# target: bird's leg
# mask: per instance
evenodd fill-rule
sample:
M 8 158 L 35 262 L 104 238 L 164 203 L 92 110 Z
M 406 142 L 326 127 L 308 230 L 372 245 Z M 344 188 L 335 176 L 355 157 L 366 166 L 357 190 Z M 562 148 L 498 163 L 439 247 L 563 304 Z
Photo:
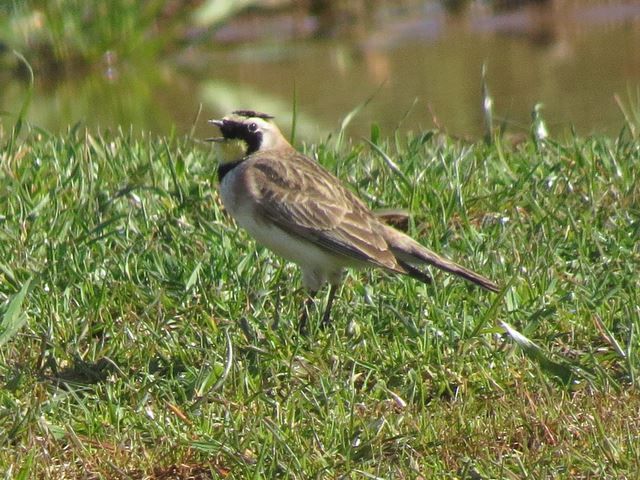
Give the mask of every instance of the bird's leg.
M 326 327 L 331 324 L 330 315 L 331 311 L 333 302 L 336 295 L 337 289 L 337 285 L 331 284 L 330 286 L 329 295 L 324 313 L 322 319 L 322 326 Z
M 318 291 L 310 291 L 307 298 L 303 304 L 302 311 L 298 327 L 298 331 L 301 333 L 306 333 L 307 329 L 308 319 L 309 315 L 309 311 L 314 308 L 315 302 L 315 297 Z

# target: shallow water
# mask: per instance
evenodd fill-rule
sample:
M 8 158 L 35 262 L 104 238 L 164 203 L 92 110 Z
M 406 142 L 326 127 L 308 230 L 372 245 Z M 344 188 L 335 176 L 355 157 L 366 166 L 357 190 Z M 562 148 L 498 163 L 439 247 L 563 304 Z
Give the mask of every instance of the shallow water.
M 191 131 L 199 138 L 212 134 L 205 121 L 239 107 L 275 113 L 287 132 L 295 94 L 298 112 L 298 138 L 316 140 L 337 129 L 345 115 L 364 102 L 369 102 L 352 121 L 347 131 L 354 138 L 368 134 L 372 121 L 380 125 L 383 135 L 391 135 L 396 129 L 416 131 L 438 127 L 456 136 L 479 137 L 485 130 L 481 105 L 481 68 L 486 64 L 488 85 L 494 101 L 495 119 L 513 133 L 528 132 L 533 106 L 540 101 L 551 135 L 562 136 L 574 128 L 581 134 L 600 133 L 617 134 L 623 125 L 623 116 L 613 96 L 617 94 L 625 105 L 640 101 L 640 9 L 639 3 L 552 2 L 497 14 L 474 7 L 464 15 L 450 15 L 434 4 L 407 11 L 377 11 L 362 25 L 351 26 L 331 38 L 312 39 L 299 32 L 314 28 L 314 19 L 284 15 L 242 18 L 213 33 L 209 41 L 152 64 L 138 64 L 106 56 L 103 63 L 83 72 L 73 72 L 57 80 L 36 75 L 37 86 L 28 119 L 36 125 L 55 131 L 77 122 L 104 129 L 119 126 L 163 134 L 173 130 L 182 135 Z M 1 110 L 16 112 L 25 89 L 22 81 L 2 75 Z

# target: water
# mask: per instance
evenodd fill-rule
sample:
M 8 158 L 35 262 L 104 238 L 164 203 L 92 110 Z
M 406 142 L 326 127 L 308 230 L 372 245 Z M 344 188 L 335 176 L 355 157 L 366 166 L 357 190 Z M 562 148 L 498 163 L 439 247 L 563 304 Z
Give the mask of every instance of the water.
M 296 39 L 290 32 L 313 27 L 311 18 L 298 19 L 287 14 L 240 20 L 216 32 L 206 44 L 187 48 L 159 62 L 141 64 L 107 53 L 102 63 L 90 69 L 57 77 L 36 73 L 36 89 L 28 117 L 31 123 L 56 132 L 78 121 L 96 130 L 123 127 L 163 134 L 173 131 L 205 138 L 212 133 L 205 121 L 239 107 L 274 113 L 287 132 L 295 94 L 298 111 L 298 137 L 315 141 L 336 130 L 348 112 L 368 101 L 346 131 L 355 139 L 368 134 L 371 122 L 379 124 L 384 136 L 399 131 L 418 131 L 438 127 L 453 135 L 477 138 L 485 132 L 481 107 L 481 68 L 486 64 L 488 84 L 495 106 L 496 119 L 512 133 L 528 132 L 533 106 L 540 101 L 551 135 L 563 136 L 573 128 L 580 134 L 618 134 L 624 122 L 615 94 L 627 105 L 640 100 L 640 3 L 554 2 L 498 14 L 474 8 L 464 16 L 453 16 L 434 5 L 406 11 L 379 10 L 364 22 L 330 39 Z M 24 82 L 0 72 L 0 109 L 16 113 L 25 90 Z

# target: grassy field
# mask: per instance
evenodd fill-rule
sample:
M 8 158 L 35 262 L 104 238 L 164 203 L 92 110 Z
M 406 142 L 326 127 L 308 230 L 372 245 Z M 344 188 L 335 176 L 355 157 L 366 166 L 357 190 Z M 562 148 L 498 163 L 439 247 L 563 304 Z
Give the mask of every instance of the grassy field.
M 301 294 L 299 270 L 258 247 L 224 214 L 216 191 L 215 159 L 208 147 L 190 139 L 150 138 L 125 132 L 89 133 L 77 128 L 59 137 L 32 129 L 16 140 L 6 129 L 0 138 L 0 470 L 6 479 L 57 478 L 297 478 L 467 478 L 636 478 L 640 462 L 640 398 L 637 379 L 640 363 L 640 145 L 629 133 L 616 138 L 577 138 L 561 143 L 530 139 L 515 146 L 499 139 L 493 144 L 462 142 L 433 133 L 385 139 L 372 129 L 373 144 L 337 142 L 338 136 L 304 149 L 346 181 L 375 208 L 400 207 L 410 212 L 409 231 L 426 245 L 489 276 L 506 287 L 500 295 L 490 294 L 437 271 L 430 287 L 377 271 L 349 273 L 335 305 L 333 327 L 301 337 L 295 334 Z M 382 152 L 399 166 L 391 169 Z

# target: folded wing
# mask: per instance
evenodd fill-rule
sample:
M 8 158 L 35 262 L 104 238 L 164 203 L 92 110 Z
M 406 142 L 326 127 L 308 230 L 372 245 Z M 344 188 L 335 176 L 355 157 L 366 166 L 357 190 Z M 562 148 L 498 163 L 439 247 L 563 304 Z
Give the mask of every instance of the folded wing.
M 383 226 L 363 203 L 331 174 L 314 161 L 296 152 L 295 169 L 291 168 L 286 160 L 282 159 L 280 155 L 270 155 L 262 151 L 260 157 L 253 161 L 250 170 L 252 187 L 258 195 L 257 207 L 262 215 L 284 230 L 325 249 L 347 258 L 375 265 L 399 273 L 409 273 L 398 262 L 383 236 Z

